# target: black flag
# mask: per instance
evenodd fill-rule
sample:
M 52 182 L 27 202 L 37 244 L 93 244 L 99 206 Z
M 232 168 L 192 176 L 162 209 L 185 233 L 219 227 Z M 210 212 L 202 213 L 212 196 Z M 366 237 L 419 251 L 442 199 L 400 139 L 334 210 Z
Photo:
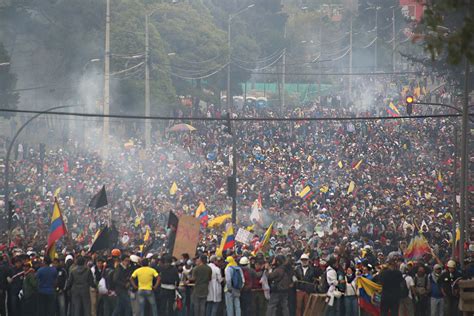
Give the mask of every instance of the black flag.
M 100 228 L 95 237 L 92 243 L 90 250 L 92 252 L 94 252 L 105 249 L 109 249 L 110 245 L 110 240 L 109 242 L 110 236 L 110 231 L 108 227 L 109 226 L 105 226 L 101 228 Z
M 168 220 L 167 229 L 168 244 L 167 247 L 169 254 L 172 254 L 173 252 L 176 237 L 177 227 L 178 229 L 179 218 L 171 211 L 170 211 Z
M 89 207 L 93 209 L 97 209 L 101 207 L 105 206 L 108 204 L 106 191 L 105 188 L 105 184 L 100 191 L 92 198 L 89 204 Z

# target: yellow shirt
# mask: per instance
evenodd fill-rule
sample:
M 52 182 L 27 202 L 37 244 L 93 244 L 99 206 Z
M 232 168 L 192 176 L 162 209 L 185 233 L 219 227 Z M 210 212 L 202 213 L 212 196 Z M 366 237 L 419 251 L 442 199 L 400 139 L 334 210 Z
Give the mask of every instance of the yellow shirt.
M 152 290 L 153 282 L 153 278 L 159 277 L 158 276 L 158 272 L 154 269 L 150 267 L 146 266 L 147 267 L 142 267 L 138 269 L 133 272 L 132 277 L 138 279 L 138 289 L 141 290 Z

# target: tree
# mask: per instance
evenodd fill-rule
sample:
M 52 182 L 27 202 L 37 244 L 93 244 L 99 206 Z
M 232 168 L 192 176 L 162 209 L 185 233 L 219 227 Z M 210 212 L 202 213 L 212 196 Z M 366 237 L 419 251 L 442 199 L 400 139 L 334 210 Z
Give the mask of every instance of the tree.
M 474 61 L 474 7 L 470 1 L 456 1 L 442 0 L 440 1 L 434 1 L 429 3 L 425 11 L 423 20 L 417 30 L 418 34 L 417 38 L 424 38 L 424 47 L 430 52 L 433 59 L 442 56 L 445 51 L 448 64 L 458 64 L 466 57 L 472 65 Z
M 144 61 L 145 45 L 145 15 L 152 11 L 137 0 L 114 1 L 112 9 L 111 44 L 112 57 L 112 72 L 119 72 L 136 66 L 132 70 L 120 74 L 113 78 L 118 87 L 117 96 L 112 96 L 120 111 L 131 113 L 144 113 L 144 65 L 138 66 Z M 154 24 L 149 22 L 149 55 L 150 75 L 151 115 L 168 113 L 170 107 L 176 105 L 176 93 L 169 74 L 169 58 L 167 54 L 166 44 Z M 159 63 L 166 66 L 159 69 L 154 66 Z M 130 60 L 129 56 L 138 56 Z
M 154 59 L 153 64 L 160 72 L 171 75 L 178 94 L 183 95 L 201 95 L 202 79 L 209 83 L 213 76 L 218 74 L 225 67 L 227 60 L 226 33 L 216 27 L 209 12 L 205 7 L 183 3 L 175 4 L 164 3 L 152 7 L 155 12 L 151 19 L 151 23 L 159 32 L 165 43 L 166 50 L 169 55 L 169 62 L 164 63 Z M 206 87 L 217 93 L 217 87 L 211 84 Z M 197 84 L 193 88 L 193 82 Z
M 0 108 L 12 109 L 16 109 L 18 104 L 19 96 L 17 92 L 15 92 L 16 83 L 17 79 L 15 74 L 11 73 L 10 68 L 10 57 L 7 52 L 2 43 L 0 43 Z M 7 117 L 11 117 L 13 113 L 2 112 L 0 115 Z

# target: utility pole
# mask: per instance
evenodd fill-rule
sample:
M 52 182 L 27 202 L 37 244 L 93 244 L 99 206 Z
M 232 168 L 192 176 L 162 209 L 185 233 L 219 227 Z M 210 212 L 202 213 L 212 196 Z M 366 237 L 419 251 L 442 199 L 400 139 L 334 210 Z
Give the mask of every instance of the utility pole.
M 350 42 L 349 69 L 349 74 L 350 72 L 349 79 L 349 96 L 352 101 L 352 85 L 353 57 L 353 19 L 352 6 L 351 4 L 350 21 Z
M 106 115 L 103 119 L 103 151 L 104 159 L 108 154 L 109 128 L 109 118 L 106 116 L 109 115 L 110 91 L 110 0 L 106 0 L 106 17 L 105 40 L 105 45 L 104 68 L 104 87 L 103 114 Z
M 149 80 L 150 82 L 149 73 L 149 17 L 148 13 L 145 13 L 145 116 L 150 116 L 150 91 Z M 145 147 L 148 149 L 151 145 L 151 124 L 150 120 L 146 119 L 145 122 Z
M 465 72 L 464 93 L 464 97 L 462 111 L 462 120 L 461 143 L 461 190 L 460 227 L 460 256 L 459 258 L 462 270 L 464 267 L 464 256 L 465 258 L 464 248 L 466 228 L 466 217 L 468 214 L 467 202 L 468 194 L 467 190 L 468 182 L 468 150 L 467 146 L 468 134 L 468 120 L 469 114 L 468 110 L 469 96 L 469 75 L 470 67 L 469 60 L 465 57 Z
M 319 14 L 319 37 L 319 58 L 321 58 L 322 54 L 322 44 L 323 46 L 322 39 L 322 30 L 323 26 L 322 19 L 322 15 L 320 11 Z M 320 100 L 320 104 L 321 102 L 321 79 L 321 74 L 319 74 L 317 78 L 318 82 L 318 92 Z M 322 70 L 318 68 L 318 72 L 321 72 Z M 318 64 L 319 66 L 319 63 Z
M 227 112 L 230 113 L 231 105 L 232 104 L 231 99 L 231 94 L 230 90 L 231 84 L 231 36 L 231 27 L 232 15 L 229 15 L 228 19 L 228 23 L 227 44 L 228 49 L 227 68 L 227 89 L 226 94 L 227 108 Z
M 378 40 L 378 7 L 375 7 L 375 27 L 376 37 L 374 45 L 375 45 L 374 62 L 374 70 L 377 71 L 378 57 L 378 46 L 377 48 Z
M 396 45 L 395 22 L 395 7 L 396 6 L 392 7 L 392 37 L 393 35 L 392 42 L 392 71 L 395 72 L 395 53 Z
M 282 78 L 281 85 L 282 83 L 281 96 L 281 105 L 280 112 L 282 115 L 285 108 L 285 95 L 286 75 L 286 42 L 287 30 L 286 23 L 285 21 L 284 32 L 284 44 L 285 46 L 283 50 L 282 61 Z

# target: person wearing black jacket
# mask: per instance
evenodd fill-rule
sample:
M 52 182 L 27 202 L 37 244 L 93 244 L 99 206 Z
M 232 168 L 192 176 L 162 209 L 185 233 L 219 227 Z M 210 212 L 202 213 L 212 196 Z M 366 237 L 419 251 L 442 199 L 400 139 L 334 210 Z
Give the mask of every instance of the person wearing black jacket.
M 175 299 L 175 292 L 179 283 L 179 276 L 178 271 L 176 267 L 171 265 L 172 259 L 169 255 L 165 255 L 162 259 L 160 265 L 156 269 L 160 276 L 161 283 L 159 291 L 159 310 L 163 312 L 166 315 L 174 315 L 173 308 L 174 303 Z
M 19 256 L 12 259 L 13 267 L 8 278 L 9 285 L 8 296 L 8 307 L 9 315 L 21 315 L 21 306 L 19 298 L 19 294 L 22 288 L 24 273 L 23 269 L 22 260 Z
M 57 296 L 57 314 L 60 316 L 67 316 L 66 293 L 66 285 L 68 277 L 68 273 L 66 269 L 62 260 L 55 259 L 52 264 L 56 267 L 58 275 L 57 280 L 57 288 L 56 292 Z
M 454 316 L 459 315 L 458 307 L 459 301 L 459 288 L 457 284 L 461 276 L 461 275 L 457 269 L 457 263 L 453 260 L 449 260 L 447 263 L 447 270 L 441 274 L 438 279 L 438 283 L 441 289 L 442 293 L 444 297 L 444 309 L 445 315 L 452 315 Z
M 67 283 L 67 288 L 71 290 L 71 301 L 72 305 L 71 309 L 72 313 L 72 316 L 78 316 L 82 315 L 86 316 L 91 314 L 91 302 L 90 287 L 96 288 L 91 270 L 85 265 L 86 261 L 84 257 L 79 256 L 76 260 L 76 265 L 72 266 L 69 275 Z
M 398 315 L 399 310 L 399 306 L 401 295 L 401 284 L 405 281 L 402 274 L 398 268 L 397 265 L 398 262 L 396 258 L 390 258 L 388 262 L 388 268 L 380 273 L 380 282 L 382 286 L 381 301 L 381 316 L 388 315 Z
M 296 286 L 296 316 L 299 316 L 303 314 L 310 294 L 312 293 L 316 293 L 316 283 L 317 278 L 315 270 L 309 263 L 309 256 L 306 254 L 302 254 L 300 258 L 301 264 L 296 266 L 295 273 L 297 279 Z
M 123 315 L 128 316 L 131 314 L 131 305 L 130 298 L 128 293 L 129 285 L 130 287 L 129 280 L 131 275 L 130 262 L 130 258 L 126 255 L 122 255 L 121 260 L 114 272 L 113 277 L 113 286 L 117 296 L 117 303 L 113 312 L 113 316 Z
M 0 256 L 0 316 L 6 316 L 6 304 L 5 306 L 6 297 L 8 286 L 7 277 L 9 276 L 10 270 L 9 272 L 8 262 L 5 261 L 3 256 Z
M 289 316 L 288 298 L 290 286 L 292 281 L 291 278 L 292 273 L 291 266 L 287 265 L 286 259 L 283 255 L 279 255 L 274 258 L 272 263 L 272 267 L 267 263 L 265 268 L 266 270 L 266 274 L 270 288 L 270 299 L 267 308 L 266 316 L 272 316 L 277 314 L 277 309 L 278 305 L 280 305 L 282 316 Z

